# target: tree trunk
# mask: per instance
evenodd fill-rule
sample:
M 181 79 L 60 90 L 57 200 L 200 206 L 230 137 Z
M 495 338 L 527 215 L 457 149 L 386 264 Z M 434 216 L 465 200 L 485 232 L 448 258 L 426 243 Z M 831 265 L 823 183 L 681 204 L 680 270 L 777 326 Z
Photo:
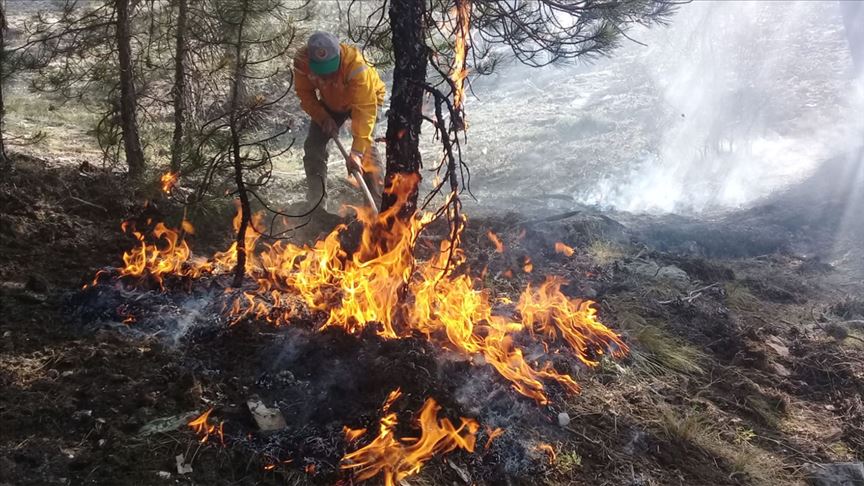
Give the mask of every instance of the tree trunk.
M 399 0 L 390 2 L 389 13 L 395 62 L 393 88 L 386 136 L 387 144 L 385 188 L 390 188 L 396 174 L 419 174 L 422 163 L 419 148 L 419 139 L 422 121 L 423 85 L 426 79 L 427 60 L 428 50 L 425 44 L 423 23 L 427 7 L 425 0 Z M 406 219 L 411 217 L 417 209 L 417 188 L 415 187 L 405 207 L 400 212 L 400 217 Z M 397 198 L 386 190 L 382 202 L 382 211 L 392 206 Z
M 120 103 L 121 125 L 125 154 L 130 177 L 137 178 L 143 174 L 145 163 L 144 156 L 141 146 L 136 117 L 136 99 L 130 40 L 129 0 L 115 0 L 116 22 L 116 40 L 117 44 L 120 78 Z
M 3 81 L 7 74 L 5 68 L 6 64 L 5 53 L 5 38 L 7 25 L 6 20 L 6 9 L 5 0 L 0 0 L 0 167 L 5 174 L 9 164 L 6 153 L 4 140 L 5 126 L 5 108 L 3 86 Z
M 246 65 L 243 55 L 243 38 L 248 9 L 248 1 L 244 1 L 240 22 L 237 27 L 237 37 L 234 54 L 235 60 L 230 101 L 229 123 L 231 136 L 232 154 L 238 196 L 241 204 L 241 220 L 236 238 L 237 258 L 232 286 L 241 287 L 244 278 L 247 258 L 247 249 L 245 243 L 245 238 L 251 217 L 251 209 L 243 175 L 243 161 L 241 151 L 241 136 L 238 125 L 238 115 L 240 106 L 241 84 Z
M 170 170 L 175 173 L 179 172 L 182 156 L 182 148 L 185 120 L 185 109 L 186 77 L 185 68 L 186 46 L 187 0 L 178 0 L 175 55 L 175 80 L 173 88 L 174 122 L 174 130 L 172 142 Z

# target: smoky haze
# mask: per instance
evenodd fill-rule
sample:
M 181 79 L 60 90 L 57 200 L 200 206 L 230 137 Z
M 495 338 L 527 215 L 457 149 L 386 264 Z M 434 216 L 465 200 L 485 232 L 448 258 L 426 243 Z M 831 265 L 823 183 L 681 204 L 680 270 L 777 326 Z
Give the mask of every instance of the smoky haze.
M 510 206 L 525 209 L 527 200 L 538 204 L 572 197 L 576 202 L 635 212 L 702 213 L 743 207 L 811 175 L 822 162 L 842 155 L 861 142 L 864 131 L 864 87 L 854 68 L 839 2 L 721 2 L 695 2 L 683 6 L 667 28 L 635 29 L 628 34 L 645 46 L 628 41 L 609 58 L 586 64 L 535 69 L 513 64 L 503 66 L 492 76 L 475 79 L 467 105 L 470 126 L 466 157 L 473 171 L 472 188 L 479 201 L 474 211 Z

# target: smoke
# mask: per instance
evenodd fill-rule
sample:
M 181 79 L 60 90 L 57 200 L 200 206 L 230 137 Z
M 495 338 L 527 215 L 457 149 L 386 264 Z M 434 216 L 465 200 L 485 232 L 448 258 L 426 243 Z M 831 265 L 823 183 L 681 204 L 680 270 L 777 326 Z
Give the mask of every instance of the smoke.
M 631 30 L 630 36 L 647 45 L 628 43 L 607 59 L 588 65 L 534 69 L 507 65 L 497 75 L 474 82 L 476 97 L 467 101 L 470 124 L 467 159 L 474 169 L 474 191 L 487 207 L 489 203 L 520 204 L 520 198 L 546 193 L 571 196 L 578 202 L 638 212 L 701 212 L 743 207 L 807 177 L 823 162 L 844 153 L 861 141 L 864 128 L 861 76 L 856 79 L 841 8 L 837 2 L 729 2 L 696 2 L 683 6 L 668 28 Z

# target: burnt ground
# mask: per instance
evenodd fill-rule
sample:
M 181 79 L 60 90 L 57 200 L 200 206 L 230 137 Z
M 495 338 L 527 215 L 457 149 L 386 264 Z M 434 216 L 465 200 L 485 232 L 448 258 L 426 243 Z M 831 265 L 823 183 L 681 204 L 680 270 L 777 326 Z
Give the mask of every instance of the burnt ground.
M 331 484 L 350 481 L 338 468 L 340 455 L 356 446 L 344 443 L 341 426 L 376 428 L 381 402 L 396 387 L 405 394 L 393 407 L 401 418 L 400 433 L 412 435 L 411 418 L 428 395 L 436 397 L 448 417 L 471 416 L 487 426 L 505 428 L 505 434 L 484 447 L 489 431 L 482 426 L 476 453 L 459 452 L 431 460 L 409 484 L 799 484 L 825 463 L 860 461 L 864 455 L 864 295 L 860 273 L 804 249 L 823 242 L 791 219 L 779 223 L 771 210 L 746 212 L 747 238 L 774 244 L 749 245 L 734 237 L 743 219 L 703 223 L 670 218 L 646 221 L 584 209 L 550 221 L 516 214 L 470 221 L 464 242 L 473 268 L 489 267 L 486 282 L 497 296 L 516 297 L 525 284 L 552 273 L 569 279 L 565 292 L 598 301 L 602 321 L 622 334 L 633 350 L 628 358 L 575 373 L 583 393 L 571 397 L 554 390 L 547 408 L 513 394 L 488 367 L 447 356 L 421 338 L 391 341 L 311 330 L 321 316 L 305 314 L 289 329 L 247 320 L 231 326 L 208 307 L 225 284 L 215 277 L 192 289 L 186 282 L 169 282 L 169 293 L 111 284 L 80 291 L 99 268 L 116 265 L 133 240 L 119 232 L 118 222 L 133 215 L 177 219 L 176 209 L 143 205 L 156 191 L 129 194 L 121 177 L 88 167 L 48 167 L 35 160 L 21 160 L 0 187 L 3 218 L 0 236 L 2 307 L 0 338 L 0 484 Z M 254 395 L 283 412 L 289 427 L 269 435 L 258 431 L 244 401 Z M 193 248 L 222 246 L 231 208 L 221 208 L 200 222 Z M 211 407 L 213 416 L 224 422 L 225 447 L 213 438 L 203 445 L 183 423 Z M 490 229 L 500 235 L 508 250 L 496 254 L 484 234 Z M 576 248 L 571 258 L 553 252 L 557 240 Z M 543 442 L 555 448 L 554 460 L 536 447 Z M 533 273 L 522 271 L 526 254 L 534 261 Z M 178 474 L 177 456 L 193 470 Z M 557 423 L 560 412 L 571 418 L 566 428 Z M 137 323 L 121 324 L 127 315 L 136 315 Z M 778 239 L 778 224 L 791 229 Z

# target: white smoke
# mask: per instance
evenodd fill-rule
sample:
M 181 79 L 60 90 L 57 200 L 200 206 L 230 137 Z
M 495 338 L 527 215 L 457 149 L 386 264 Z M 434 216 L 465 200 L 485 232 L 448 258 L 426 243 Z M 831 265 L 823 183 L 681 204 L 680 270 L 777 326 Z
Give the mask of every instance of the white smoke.
M 639 29 L 629 34 L 647 46 L 630 43 L 593 65 L 533 69 L 510 65 L 492 77 L 475 81 L 476 99 L 468 99 L 470 128 L 467 160 L 474 170 L 474 188 L 484 205 L 492 201 L 546 193 L 567 194 L 582 202 L 638 212 L 694 212 L 741 207 L 807 176 L 822 162 L 843 152 L 862 138 L 862 103 L 854 97 L 852 60 L 837 2 L 696 2 L 683 6 L 669 28 Z

